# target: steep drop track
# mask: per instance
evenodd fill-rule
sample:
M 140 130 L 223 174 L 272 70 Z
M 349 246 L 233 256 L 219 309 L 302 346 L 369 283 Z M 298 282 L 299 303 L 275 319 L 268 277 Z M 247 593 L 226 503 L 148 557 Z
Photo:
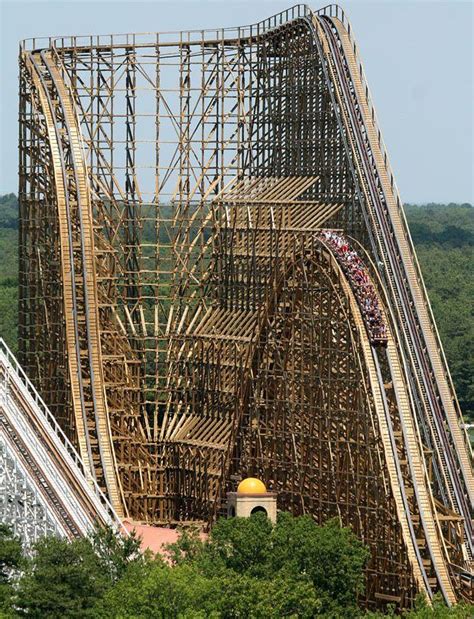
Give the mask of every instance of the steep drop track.
M 366 197 L 368 205 L 372 202 L 375 211 L 373 219 L 374 230 L 379 239 L 380 254 L 383 258 L 385 271 L 394 301 L 393 305 L 398 311 L 410 359 L 419 380 L 420 398 L 423 403 L 425 413 L 430 421 L 430 427 L 453 507 L 464 515 L 469 556 L 472 558 L 472 549 L 474 542 L 471 513 L 474 488 L 471 449 L 454 393 L 451 381 L 421 278 L 406 224 L 394 186 L 389 179 L 372 114 L 369 110 L 360 68 L 354 53 L 354 48 L 347 31 L 340 20 L 334 18 L 333 22 L 341 44 L 340 48 L 331 29 L 325 28 L 326 35 L 331 42 L 332 57 L 337 60 L 337 80 L 342 81 L 346 78 L 344 103 L 349 110 L 350 117 L 347 121 L 348 135 L 355 135 L 357 130 L 359 134 L 351 145 L 354 151 L 363 159 L 364 173 L 374 188 Z M 368 150 L 377 166 L 375 171 L 371 165 Z M 367 136 L 368 145 L 363 143 L 362 132 Z M 383 192 L 383 198 L 377 190 L 378 182 Z M 349 76 L 344 72 L 345 66 L 349 68 Z M 444 419 L 448 424 L 448 428 L 444 428 Z M 359 118 L 364 122 L 361 128 Z

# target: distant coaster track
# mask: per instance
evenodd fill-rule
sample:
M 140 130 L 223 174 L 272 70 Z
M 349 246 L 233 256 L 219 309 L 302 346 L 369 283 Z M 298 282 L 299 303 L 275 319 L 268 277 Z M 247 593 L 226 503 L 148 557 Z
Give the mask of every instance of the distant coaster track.
M 19 366 L 16 360 L 4 342 L 0 338 L 0 440 L 4 441 L 7 448 L 16 457 L 25 476 L 30 482 L 44 506 L 46 517 L 56 523 L 54 532 L 72 539 L 91 534 L 95 525 L 118 527 L 122 531 L 119 519 L 105 496 L 91 479 L 79 455 L 66 437 L 38 394 Z M 43 524 L 11 521 L 10 509 L 2 509 L 7 502 L 13 506 L 18 502 L 28 502 L 28 497 L 14 495 L 16 489 L 5 486 L 0 509 L 3 522 L 13 526 L 17 534 L 28 528 L 36 525 L 40 532 Z M 31 539 L 25 536 L 24 542 L 29 544 L 38 540 L 38 533 Z M 33 506 L 24 505 L 25 514 L 28 507 Z M 21 485 L 27 483 L 24 479 Z

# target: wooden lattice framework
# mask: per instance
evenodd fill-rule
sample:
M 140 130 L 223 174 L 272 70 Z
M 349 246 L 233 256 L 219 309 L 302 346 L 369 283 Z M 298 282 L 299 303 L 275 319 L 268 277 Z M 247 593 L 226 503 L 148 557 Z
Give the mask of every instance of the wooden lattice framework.
M 260 476 L 278 494 L 280 508 L 313 515 L 320 522 L 334 516 L 353 528 L 371 549 L 366 596 L 368 603 L 410 605 L 418 590 L 430 597 L 439 589 L 450 604 L 472 593 L 472 455 L 397 193 L 349 24 L 340 8 L 332 6 L 315 13 L 302 4 L 258 24 L 234 29 L 166 34 L 76 37 L 26 41 L 20 51 L 20 344 L 22 364 L 118 513 L 146 522 L 212 522 L 222 510 L 225 495 L 243 475 Z M 347 263 L 347 251 L 358 258 L 356 277 Z M 377 307 L 378 340 L 367 303 Z

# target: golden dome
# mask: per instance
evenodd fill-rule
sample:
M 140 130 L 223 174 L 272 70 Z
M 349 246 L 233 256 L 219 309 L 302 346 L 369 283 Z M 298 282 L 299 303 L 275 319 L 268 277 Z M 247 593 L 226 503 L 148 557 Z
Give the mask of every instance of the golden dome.
M 238 494 L 263 494 L 267 492 L 266 486 L 263 482 L 256 478 L 249 477 L 241 481 L 238 486 L 237 491 Z

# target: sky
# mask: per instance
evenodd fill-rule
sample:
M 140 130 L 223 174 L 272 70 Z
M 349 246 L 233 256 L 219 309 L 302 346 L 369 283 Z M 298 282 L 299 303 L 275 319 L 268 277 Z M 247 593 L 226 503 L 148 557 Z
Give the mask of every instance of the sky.
M 365 69 L 380 125 L 403 201 L 414 203 L 441 202 L 474 202 L 473 109 L 473 4 L 470 0 L 441 2 L 420 0 L 376 1 L 349 0 L 341 3 L 351 21 Z M 0 194 L 17 191 L 17 135 L 18 78 L 17 57 L 19 40 L 35 36 L 97 34 L 167 31 L 227 27 L 254 23 L 295 4 L 295 0 L 168 0 L 139 1 L 125 0 L 86 2 L 74 0 L 40 1 L 0 0 L 0 117 Z M 309 3 L 314 10 L 329 2 Z

